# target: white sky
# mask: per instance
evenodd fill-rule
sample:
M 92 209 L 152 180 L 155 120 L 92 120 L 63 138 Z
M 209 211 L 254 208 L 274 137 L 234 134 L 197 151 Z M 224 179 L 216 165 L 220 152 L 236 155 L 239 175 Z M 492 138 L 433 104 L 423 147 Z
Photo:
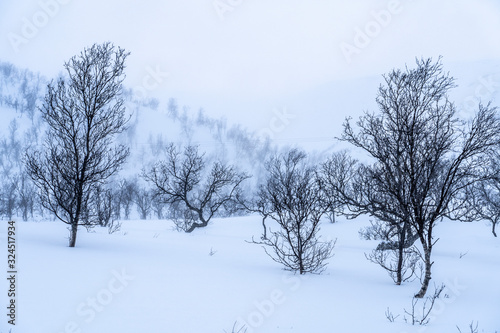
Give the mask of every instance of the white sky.
M 24 0 L 0 2 L 0 59 L 41 72 L 50 77 L 61 71 L 63 62 L 95 42 L 111 41 L 131 52 L 128 62 L 127 84 L 133 87 L 148 86 L 147 95 L 179 98 L 181 104 L 191 105 L 194 110 L 201 107 L 214 116 L 225 115 L 230 120 L 239 120 L 258 127 L 260 116 L 266 124 L 274 108 L 286 106 L 293 97 L 311 92 L 334 81 L 379 75 L 395 67 L 414 64 L 414 57 L 443 55 L 444 65 L 489 60 L 500 62 L 500 0 L 436 0 L 389 1 L 367 0 L 352 1 L 330 0 L 169 0 L 165 1 L 105 0 Z M 349 63 L 341 50 L 342 43 L 354 44 L 356 36 L 359 47 Z M 160 76 L 158 85 L 148 77 L 150 71 L 156 69 L 169 75 Z M 221 18 L 213 4 L 232 6 Z M 368 41 L 359 36 L 359 30 L 372 32 Z M 372 100 L 377 90 L 375 85 L 367 94 Z M 25 38 L 16 46 L 12 38 Z M 381 13 L 378 24 L 374 13 Z M 33 24 L 38 24 L 34 31 L 28 27 Z M 391 8 L 390 18 L 384 14 Z M 302 114 L 308 110 L 296 110 Z

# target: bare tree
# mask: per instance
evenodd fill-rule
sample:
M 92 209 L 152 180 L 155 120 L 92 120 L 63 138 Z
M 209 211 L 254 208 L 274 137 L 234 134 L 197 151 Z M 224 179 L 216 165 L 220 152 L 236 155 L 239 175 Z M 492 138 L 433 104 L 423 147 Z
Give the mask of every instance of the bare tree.
M 113 223 L 114 217 L 114 205 L 115 203 L 113 191 L 109 188 L 105 188 L 99 185 L 95 189 L 95 204 L 97 224 L 103 227 L 107 227 Z
M 489 221 L 492 225 L 491 232 L 497 238 L 496 227 L 500 220 L 500 154 L 497 149 L 493 154 L 490 165 L 491 169 L 495 176 L 475 184 L 470 188 L 465 191 L 465 197 L 469 200 L 468 204 L 464 208 L 464 214 L 469 216 L 472 215 L 474 219 L 480 219 Z
M 21 212 L 22 217 L 23 221 L 27 221 L 30 214 L 33 218 L 35 203 L 36 191 L 31 181 L 25 173 L 24 173 L 19 176 L 17 189 L 18 203 L 18 207 Z
M 415 233 L 411 233 L 411 225 L 386 210 L 378 209 L 372 209 L 375 202 L 379 205 L 384 204 L 391 207 L 396 206 L 390 203 L 391 198 L 384 194 L 384 189 L 379 187 L 377 183 L 372 180 L 377 178 L 372 176 L 374 169 L 367 169 L 364 165 L 360 164 L 345 151 L 341 151 L 333 154 L 326 162 L 321 165 L 320 173 L 324 189 L 330 201 L 334 201 L 343 214 L 349 218 L 354 218 L 364 213 L 368 213 L 377 218 L 376 222 L 360 232 L 365 239 L 375 239 L 383 241 L 370 254 L 366 255 L 367 259 L 378 264 L 387 271 L 396 284 L 398 285 L 412 277 L 416 266 L 416 252 L 410 248 L 418 238 Z M 344 206 L 349 207 L 347 211 L 343 210 Z
M 18 201 L 18 183 L 19 175 L 15 173 L 15 175 L 7 180 L 2 186 L 3 187 L 0 192 L 0 214 L 6 216 L 10 220 L 13 216 L 15 212 Z
M 488 184 L 483 183 L 476 188 L 477 194 L 477 206 L 474 207 L 479 217 L 483 219 L 491 222 L 491 231 L 494 237 L 497 237 L 496 228 L 497 225 L 500 220 L 500 182 L 496 181 Z
M 152 205 L 152 195 L 150 190 L 142 186 L 138 186 L 134 194 L 133 198 L 133 202 L 135 203 L 140 216 L 140 219 L 146 220 L 151 211 Z
M 8 137 L 0 138 L 0 176 L 7 178 L 11 177 L 22 165 L 22 142 L 18 138 L 18 124 L 16 118 L 10 122 L 9 127 L 9 133 Z
M 459 193 L 465 188 L 479 181 L 491 178 L 491 172 L 488 168 L 486 154 L 499 143 L 500 124 L 494 107 L 480 105 L 475 118 L 466 124 L 455 117 L 455 107 L 446 94 L 454 85 L 454 79 L 442 71 L 441 63 L 428 60 L 418 60 L 416 69 L 395 70 L 384 76 L 385 82 L 379 89 L 377 100 L 380 111 L 379 115 L 367 113 L 357 122 L 359 133 L 355 132 L 349 119 L 345 123 L 342 139 L 367 152 L 375 163 L 357 168 L 358 177 L 367 181 L 357 181 L 354 189 L 358 194 L 353 197 L 352 192 L 344 191 L 344 200 L 349 204 L 349 209 L 359 213 L 367 213 L 384 221 L 391 220 L 397 223 L 408 223 L 417 235 L 422 245 L 425 274 L 421 288 L 415 297 L 422 298 L 426 293 L 431 278 L 432 250 L 436 242 L 433 233 L 435 225 L 441 218 L 452 215 L 464 205 Z
M 68 76 L 49 83 L 43 105 L 40 110 L 48 128 L 42 150 L 33 150 L 26 153 L 26 169 L 39 190 L 42 205 L 56 216 L 60 220 L 70 226 L 69 247 L 75 247 L 78 226 L 95 223 L 93 214 L 95 201 L 95 188 L 103 184 L 115 173 L 119 170 L 129 153 L 127 147 L 114 145 L 113 140 L 115 135 L 124 131 L 127 120 L 121 94 L 124 77 L 125 60 L 128 55 L 123 49 L 114 47 L 110 42 L 99 45 L 95 44 L 90 48 L 86 48 L 80 55 L 72 57 L 64 66 Z
M 327 213 L 326 213 L 331 223 L 335 223 L 335 214 L 343 214 L 343 211 L 346 204 L 341 195 L 339 189 L 345 192 L 354 176 L 354 170 L 357 163 L 355 159 L 351 158 L 347 151 L 341 151 L 333 154 L 329 157 L 327 161 L 321 164 L 319 170 L 319 174 L 322 184 L 322 188 L 325 193 L 328 207 Z
M 326 260 L 332 256 L 334 242 L 330 241 L 322 242 L 318 236 L 320 220 L 328 207 L 324 193 L 321 188 L 315 167 L 307 164 L 305 153 L 292 148 L 288 153 L 271 158 L 267 164 L 268 175 L 266 183 L 258 192 L 260 202 L 266 202 L 270 205 L 263 211 L 280 226 L 278 231 L 270 231 L 271 237 L 257 241 L 253 240 L 254 243 L 263 245 L 266 252 L 273 260 L 283 265 L 287 270 L 296 271 L 301 274 L 310 273 L 321 273 L 326 267 Z
M 423 268 L 420 263 L 421 255 L 417 248 L 412 244 L 418 239 L 418 235 L 409 235 L 410 225 L 406 223 L 397 224 L 390 221 L 383 221 L 378 218 L 375 222 L 371 222 L 369 226 L 361 229 L 359 233 L 362 238 L 369 240 L 381 240 L 382 242 L 374 249 L 369 253 L 365 253 L 365 257 L 370 261 L 384 268 L 396 284 L 399 285 L 418 276 L 417 272 Z
M 118 195 L 119 199 L 120 207 L 123 206 L 124 216 L 125 219 L 129 219 L 131 211 L 131 205 L 133 204 L 133 200 L 135 193 L 137 189 L 137 179 L 121 179 L 119 182 L 119 186 Z
M 150 195 L 152 196 L 151 200 L 151 205 L 153 210 L 156 215 L 157 219 L 164 219 L 164 211 L 166 206 L 164 202 L 158 196 Z
M 12 219 L 18 205 L 18 181 L 20 177 L 19 171 L 20 158 L 20 154 L 22 146 L 17 134 L 18 130 L 18 125 L 17 120 L 13 119 L 9 125 L 9 132 L 8 136 L 0 138 L 0 215 L 6 216 L 8 219 Z
M 119 181 L 115 181 L 113 186 L 111 190 L 110 188 L 112 199 L 112 204 L 111 202 L 112 212 L 112 219 L 119 220 L 121 219 L 121 212 L 122 204 L 121 191 L 119 185 Z
M 197 228 L 205 227 L 218 210 L 226 203 L 234 199 L 241 183 L 249 177 L 245 174 L 237 172 L 233 166 L 227 166 L 219 162 L 212 163 L 211 170 L 207 173 L 204 155 L 198 154 L 198 148 L 194 146 L 187 146 L 182 153 L 171 143 L 166 149 L 166 160 L 160 161 L 155 164 L 148 170 L 143 172 L 143 177 L 154 185 L 155 195 L 160 197 L 170 208 L 179 211 L 178 216 L 183 217 L 178 222 L 178 227 L 186 232 L 190 233 Z

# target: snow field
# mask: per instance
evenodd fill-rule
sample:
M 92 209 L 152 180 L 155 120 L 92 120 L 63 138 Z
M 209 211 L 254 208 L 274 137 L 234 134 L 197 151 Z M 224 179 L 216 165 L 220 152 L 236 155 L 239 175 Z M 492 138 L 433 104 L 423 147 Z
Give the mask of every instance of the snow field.
M 268 257 L 260 247 L 244 241 L 261 235 L 260 216 L 235 218 L 217 219 L 206 228 L 187 234 L 174 231 L 172 222 L 155 220 L 141 221 L 124 221 L 120 231 L 110 236 L 105 228 L 96 228 L 90 233 L 80 229 L 76 248 L 67 248 L 67 227 L 59 222 L 18 222 L 18 322 L 12 333 L 115 332 L 121 333 L 158 332 L 229 332 L 237 321 L 236 329 L 246 324 L 247 333 L 256 332 L 457 332 L 456 325 L 465 331 L 472 320 L 479 322 L 479 332 L 493 332 L 500 329 L 500 289 L 497 276 L 500 265 L 500 241 L 492 236 L 486 223 L 441 222 L 435 232 L 440 239 L 434 249 L 433 282 L 447 286 L 431 313 L 431 322 L 426 326 L 411 326 L 403 321 L 404 308 L 410 311 L 412 296 L 419 286 L 418 280 L 397 287 L 381 268 L 367 261 L 363 255 L 376 246 L 377 241 L 360 240 L 358 230 L 370 222 L 367 217 L 349 221 L 342 219 L 336 224 L 323 223 L 321 233 L 325 239 L 338 239 L 333 256 L 324 274 L 301 276 L 285 271 Z M 397 318 L 393 324 L 384 317 L 387 307 Z M 1 323 L 1 333 L 10 329 L 4 318 Z M 1 227 L 0 239 L 6 240 L 6 228 Z

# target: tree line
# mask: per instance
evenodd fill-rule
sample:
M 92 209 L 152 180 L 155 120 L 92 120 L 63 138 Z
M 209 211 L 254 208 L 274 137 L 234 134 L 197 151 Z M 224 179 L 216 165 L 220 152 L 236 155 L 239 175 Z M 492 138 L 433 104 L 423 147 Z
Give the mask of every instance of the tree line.
M 455 79 L 443 70 L 441 60 L 417 59 L 415 68 L 395 69 L 385 75 L 376 97 L 378 112 L 365 112 L 355 124 L 347 117 L 340 138 L 366 154 L 366 160 L 357 161 L 346 151 L 334 153 L 321 163 L 312 163 L 303 150 L 291 148 L 266 158 L 264 176 L 259 175 L 256 186 L 245 185 L 252 176 L 237 167 L 219 160 L 209 161 L 197 146 L 164 145 L 155 163 L 145 166 L 135 181 L 125 180 L 111 182 L 130 155 L 127 147 L 116 143 L 116 136 L 126 130 L 129 119 L 125 111 L 122 85 L 128 52 L 110 43 L 93 45 L 65 63 L 66 76 L 50 82 L 40 112 L 48 127 L 42 146 L 29 148 L 22 158 L 32 193 L 37 193 L 42 207 L 70 227 L 69 247 L 75 246 L 78 228 L 98 225 L 114 227 L 114 220 L 129 216 L 131 203 L 135 204 L 144 219 L 153 209 L 159 218 L 171 218 L 179 230 L 190 232 L 208 225 L 213 217 L 249 213 L 261 214 L 263 235 L 252 242 L 263 246 L 268 255 L 287 269 L 303 273 L 322 273 L 333 252 L 335 241 L 321 239 L 319 232 L 321 219 L 326 216 L 333 222 L 338 214 L 351 218 L 367 214 L 376 220 L 362 232 L 364 237 L 383 241 L 367 258 L 387 270 L 397 285 L 415 276 L 417 262 L 422 264 L 422 286 L 414 297 L 423 298 L 431 281 L 432 251 L 436 242 L 434 227 L 444 218 L 465 221 L 484 219 L 491 221 L 493 235 L 500 215 L 500 121 L 496 107 L 481 104 L 470 120 L 458 119 L 456 105 L 448 98 L 449 91 L 455 87 Z M 270 220 L 274 228 L 267 227 Z

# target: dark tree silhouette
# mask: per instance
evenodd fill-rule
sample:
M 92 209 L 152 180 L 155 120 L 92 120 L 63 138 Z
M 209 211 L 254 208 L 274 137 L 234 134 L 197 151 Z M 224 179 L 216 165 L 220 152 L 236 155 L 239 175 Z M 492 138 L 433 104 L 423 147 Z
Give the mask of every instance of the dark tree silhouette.
M 48 128 L 42 150 L 33 150 L 26 153 L 26 169 L 39 191 L 42 205 L 56 216 L 59 220 L 70 225 L 69 247 L 75 247 L 78 225 L 89 225 L 95 224 L 95 191 L 98 186 L 103 185 L 121 166 L 130 152 L 123 145 L 115 146 L 113 142 L 114 136 L 124 130 L 127 120 L 121 94 L 124 77 L 125 60 L 128 55 L 123 49 L 114 47 L 111 43 L 105 43 L 100 45 L 96 44 L 84 50 L 80 55 L 72 57 L 64 66 L 68 76 L 49 83 L 43 105 L 40 110 Z
M 18 202 L 18 208 L 20 209 L 23 221 L 27 221 L 29 215 L 33 216 L 35 205 L 36 192 L 35 188 L 30 180 L 27 175 L 24 173 L 20 175 L 16 181 L 18 182 L 17 190 Z
M 150 214 L 152 207 L 152 196 L 151 192 L 148 188 L 141 186 L 137 186 L 136 190 L 133 197 L 133 202 L 135 203 L 136 207 L 141 219 L 146 220 Z
M 179 228 L 189 233 L 197 228 L 206 227 L 211 219 L 221 207 L 230 201 L 234 200 L 242 182 L 249 177 L 245 174 L 237 172 L 234 167 L 225 165 L 220 162 L 213 163 L 210 171 L 207 173 L 204 155 L 200 155 L 196 146 L 187 146 L 182 154 L 172 143 L 166 149 L 166 159 L 155 163 L 150 169 L 143 172 L 144 178 L 153 184 L 155 195 L 162 199 L 162 201 L 178 212 L 176 216 L 181 217 L 174 220 Z
M 492 227 L 491 231 L 494 237 L 497 237 L 496 228 L 500 220 L 500 153 L 497 149 L 491 157 L 490 169 L 492 169 L 493 177 L 477 183 L 465 191 L 465 198 L 470 201 L 464 208 L 464 215 L 469 216 L 473 219 L 478 219 L 490 221 Z
M 395 70 L 384 76 L 385 82 L 379 88 L 377 100 L 380 111 L 378 115 L 367 113 L 357 122 L 358 132 L 353 128 L 349 119 L 345 123 L 342 139 L 367 152 L 374 162 L 357 170 L 359 177 L 366 180 L 364 187 L 356 182 L 357 197 L 345 190 L 344 197 L 351 210 L 372 215 L 379 218 L 385 216 L 398 223 L 408 223 L 422 244 L 425 274 L 421 288 L 415 297 L 421 298 L 425 295 L 431 278 L 432 250 L 437 240 L 433 236 L 434 227 L 441 218 L 454 215 L 463 205 L 460 192 L 472 184 L 492 177 L 486 156 L 499 142 L 500 124 L 494 107 L 480 105 L 476 116 L 466 124 L 455 117 L 456 108 L 446 95 L 454 85 L 454 79 L 443 71 L 440 61 L 433 63 L 431 59 L 418 60 L 416 69 Z
M 102 186 L 97 186 L 94 193 L 95 197 L 95 204 L 96 220 L 97 224 L 103 227 L 107 227 L 113 223 L 114 217 L 113 215 L 114 211 L 114 203 L 115 205 L 114 195 L 113 191 L 109 188 L 105 188 Z
M 138 187 L 137 183 L 137 179 L 133 178 L 131 179 L 121 179 L 118 183 L 118 195 L 120 208 L 123 207 L 124 217 L 127 221 L 130 217 L 131 209 L 133 202 L 134 197 Z
M 263 245 L 266 252 L 273 260 L 281 264 L 288 270 L 295 271 L 301 274 L 310 273 L 320 273 L 326 268 L 326 260 L 332 256 L 334 242 L 330 241 L 322 242 L 318 236 L 320 220 L 328 208 L 326 197 L 321 188 L 321 182 L 317 176 L 315 167 L 308 165 L 306 161 L 306 153 L 292 148 L 288 153 L 271 158 L 268 162 L 266 168 L 268 173 L 266 183 L 258 190 L 259 203 L 267 202 L 265 206 L 257 205 L 257 211 L 275 221 L 280 229 L 276 231 L 270 230 L 271 236 L 260 241 L 253 240 L 254 243 Z
M 354 218 L 362 214 L 367 213 L 377 218 L 376 223 L 362 231 L 362 236 L 368 239 L 377 239 L 382 241 L 372 253 L 367 255 L 368 259 L 386 269 L 397 285 L 409 279 L 413 274 L 415 266 L 415 251 L 410 248 L 418 238 L 408 221 L 403 221 L 389 209 L 380 209 L 385 206 L 394 208 L 398 205 L 390 201 L 394 199 L 385 193 L 385 189 L 376 180 L 382 177 L 383 170 L 361 164 L 344 151 L 333 154 L 321 167 L 320 172 L 325 190 L 329 197 L 334 197 L 339 206 L 346 206 L 350 209 L 342 213 L 349 218 Z M 405 276 L 405 272 L 409 273 L 409 276 Z
M 325 193 L 327 201 L 328 209 L 326 214 L 331 223 L 335 223 L 335 214 L 344 214 L 344 208 L 346 204 L 343 200 L 343 198 L 338 190 L 340 188 L 345 191 L 346 187 L 351 182 L 354 175 L 354 169 L 357 161 L 350 156 L 346 150 L 332 154 L 325 163 L 320 164 L 319 173 L 322 183 L 322 188 Z

